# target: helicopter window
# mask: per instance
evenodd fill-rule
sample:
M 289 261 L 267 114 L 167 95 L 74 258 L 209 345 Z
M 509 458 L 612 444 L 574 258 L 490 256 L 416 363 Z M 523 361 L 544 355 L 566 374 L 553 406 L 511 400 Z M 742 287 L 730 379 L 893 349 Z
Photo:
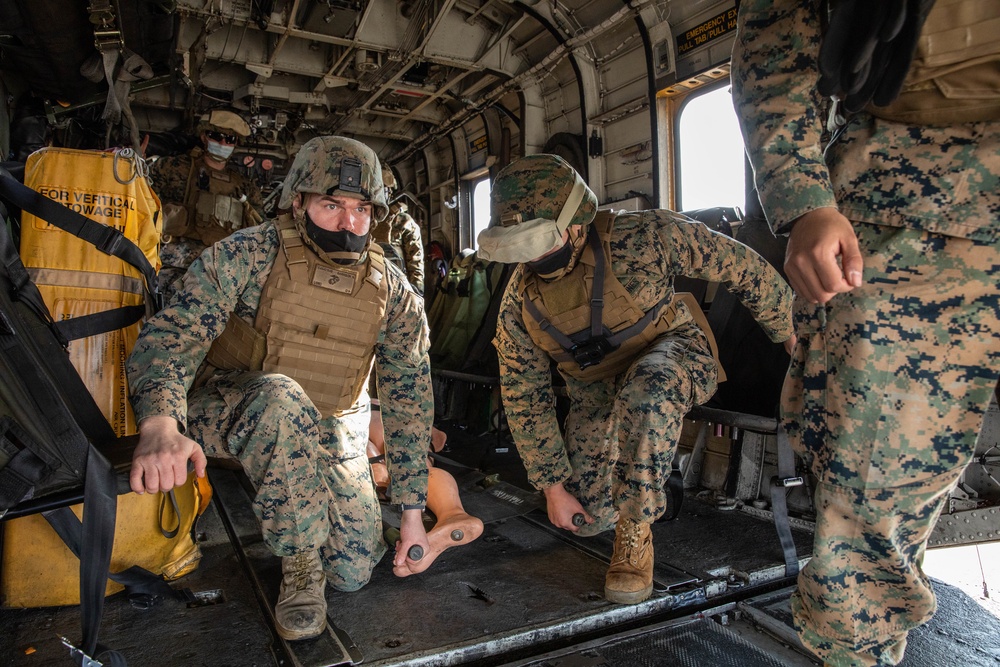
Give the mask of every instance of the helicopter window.
M 478 248 L 478 235 L 489 226 L 490 220 L 490 211 L 489 200 L 491 189 L 491 183 L 488 177 L 480 180 L 476 183 L 473 189 L 473 242 L 476 248 Z
M 728 84 L 692 96 L 684 104 L 678 116 L 677 132 L 679 189 L 678 210 L 690 210 L 713 207 L 745 207 L 746 194 L 744 145 Z

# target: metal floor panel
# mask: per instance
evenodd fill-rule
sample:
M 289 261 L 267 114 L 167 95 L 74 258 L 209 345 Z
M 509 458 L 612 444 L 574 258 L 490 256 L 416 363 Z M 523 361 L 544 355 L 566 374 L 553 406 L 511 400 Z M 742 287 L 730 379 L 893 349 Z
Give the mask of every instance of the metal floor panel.
M 613 532 L 584 540 L 552 527 L 538 504 L 538 495 L 507 484 L 483 485 L 481 472 L 455 467 L 466 509 L 487 520 L 483 535 L 473 543 L 444 552 L 426 573 L 402 579 L 394 577 L 389 556 L 376 566 L 370 583 L 355 593 L 340 593 L 328 588 L 329 618 L 343 633 L 314 643 L 297 642 L 288 647 L 274 636 L 270 617 L 280 578 L 280 561 L 265 549 L 246 489 L 238 472 L 212 468 L 216 497 L 200 527 L 209 535 L 201 568 L 180 583 L 193 589 L 224 588 L 226 604 L 189 610 L 168 601 L 149 611 L 134 610 L 121 595 L 108 599 L 101 641 L 123 650 L 134 667 L 172 667 L 176 665 L 325 665 L 358 663 L 374 666 L 492 664 L 549 650 L 665 617 L 733 590 L 746 582 L 727 579 L 726 572 L 768 571 L 772 580 L 783 561 L 772 525 L 755 518 L 718 509 L 687 497 L 679 520 L 654 526 L 656 587 L 650 600 L 637 605 L 614 605 L 603 599 L 604 578 L 613 547 Z M 79 608 L 1 611 L 0 663 L 15 665 L 65 664 L 66 652 L 57 640 L 60 633 L 76 639 L 79 634 Z M 745 545 L 735 554 L 731 546 L 735 535 Z M 229 524 L 233 533 L 231 545 L 224 527 Z
M 576 651 L 547 656 L 535 661 L 514 663 L 520 667 L 786 667 L 786 663 L 780 661 L 707 617 L 679 624 L 668 624 L 655 629 L 646 629 L 629 634 L 590 643 Z

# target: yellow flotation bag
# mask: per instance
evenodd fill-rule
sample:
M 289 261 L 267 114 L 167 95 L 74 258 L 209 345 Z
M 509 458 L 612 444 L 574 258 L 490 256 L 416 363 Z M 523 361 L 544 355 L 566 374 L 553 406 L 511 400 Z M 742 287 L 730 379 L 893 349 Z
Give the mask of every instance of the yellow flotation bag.
M 160 200 L 146 182 L 144 161 L 127 148 L 106 152 L 46 147 L 30 155 L 26 161 L 24 184 L 42 195 L 108 228 L 98 246 L 25 211 L 22 217 L 20 254 L 54 319 L 62 325 L 81 325 L 83 316 L 106 317 L 90 326 L 77 328 L 69 345 L 70 359 L 118 436 L 134 434 L 137 430 L 128 397 L 124 363 L 134 344 L 147 306 L 144 294 L 147 287 L 143 273 L 114 253 L 123 245 L 115 231 L 137 246 L 155 272 L 159 270 Z

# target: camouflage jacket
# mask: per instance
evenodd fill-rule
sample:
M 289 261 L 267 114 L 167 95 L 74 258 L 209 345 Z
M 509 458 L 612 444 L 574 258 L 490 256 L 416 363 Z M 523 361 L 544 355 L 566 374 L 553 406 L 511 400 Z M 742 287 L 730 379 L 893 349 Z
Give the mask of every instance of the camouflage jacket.
M 183 286 L 170 307 L 159 312 L 144 325 L 127 364 L 129 386 L 137 422 L 152 415 L 170 415 L 184 428 L 186 424 L 187 394 L 212 342 L 220 336 L 231 312 L 254 322 L 263 288 L 280 246 L 277 229 L 271 221 L 261 225 L 240 230 L 206 250 L 190 267 Z M 393 476 L 393 501 L 409 505 L 424 505 L 426 480 L 426 454 L 433 415 L 433 398 L 430 381 L 429 336 L 422 298 L 414 293 L 397 267 L 387 267 L 388 295 L 386 318 L 375 346 L 375 369 L 381 396 L 392 398 L 381 403 L 389 461 Z
M 820 0 L 743 0 L 732 60 L 733 95 L 764 210 L 772 229 L 782 233 L 798 216 L 820 207 L 837 207 L 848 219 L 876 224 L 903 227 L 989 242 L 1000 240 L 1000 122 L 981 122 L 939 127 L 919 126 L 881 120 L 864 111 L 852 116 L 843 135 L 824 152 L 824 131 L 829 105 L 817 92 L 818 71 L 817 60 L 821 41 Z
M 781 342 L 790 337 L 793 331 L 791 316 L 792 291 L 774 268 L 750 248 L 699 223 L 668 211 L 655 210 L 635 213 L 620 213 L 615 219 L 611 242 L 612 272 L 645 312 L 673 293 L 675 277 L 684 276 L 720 282 L 726 285 L 754 315 L 772 341 Z M 521 264 L 512 275 L 502 300 L 495 341 L 500 361 L 500 375 L 504 393 L 504 407 L 515 441 L 531 482 L 538 489 L 569 479 L 570 465 L 557 421 L 551 381 L 550 358 L 531 338 L 522 319 Z M 673 329 L 691 322 L 691 315 L 685 312 L 674 321 Z M 572 382 L 567 379 L 572 394 Z
M 415 220 L 404 210 L 394 214 L 390 213 L 389 217 L 374 228 L 372 235 L 373 240 L 381 244 L 389 244 L 398 252 L 405 265 L 404 269 L 411 286 L 421 295 L 424 291 L 424 253 L 421 236 L 420 229 Z M 387 258 L 392 259 L 388 254 Z

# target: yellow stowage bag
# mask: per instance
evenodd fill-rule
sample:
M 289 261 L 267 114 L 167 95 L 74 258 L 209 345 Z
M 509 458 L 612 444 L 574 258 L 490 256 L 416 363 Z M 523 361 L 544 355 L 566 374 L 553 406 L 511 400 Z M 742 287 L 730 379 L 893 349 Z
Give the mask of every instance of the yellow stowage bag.
M 101 224 L 114 226 L 141 249 L 155 270 L 159 270 L 160 202 L 144 178 L 135 174 L 135 162 L 116 153 L 56 148 L 44 148 L 28 156 L 25 171 L 25 185 Z M 125 306 L 141 305 L 143 301 L 143 284 L 140 272 L 119 258 L 99 252 L 92 244 L 25 212 L 22 221 L 20 255 L 56 321 Z M 140 322 L 122 329 L 73 341 L 69 349 L 71 361 L 118 436 L 134 434 L 136 429 L 127 394 L 125 361 L 137 338 Z
M 114 544 L 110 570 L 115 573 L 137 565 L 170 580 L 176 579 L 196 570 L 201 557 L 200 548 L 193 538 L 194 521 L 206 507 L 211 497 L 211 487 L 192 473 L 184 485 L 174 489 L 181 515 L 179 525 L 169 501 L 163 494 L 128 494 L 119 496 Z M 26 608 L 80 604 L 79 561 L 41 515 L 31 515 L 6 522 L 3 544 L 3 576 L 0 582 L 0 595 L 4 607 Z M 105 596 L 124 590 L 122 586 L 108 579 Z M 163 503 L 163 530 L 178 530 L 173 538 L 166 538 L 161 531 L 161 503 Z M 71 508 L 79 518 L 83 509 L 82 504 Z

